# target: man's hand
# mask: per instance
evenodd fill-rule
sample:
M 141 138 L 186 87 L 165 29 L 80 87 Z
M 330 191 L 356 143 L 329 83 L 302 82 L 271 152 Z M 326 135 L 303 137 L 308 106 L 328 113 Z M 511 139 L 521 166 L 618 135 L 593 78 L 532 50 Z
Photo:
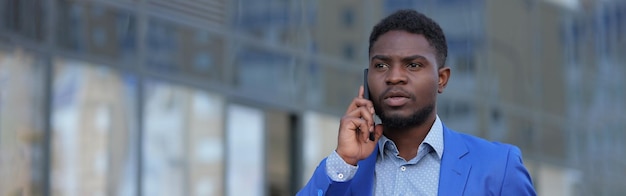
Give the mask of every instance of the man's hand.
M 357 165 L 358 161 L 365 159 L 370 155 L 376 146 L 378 140 L 382 135 L 383 130 L 382 125 L 374 125 L 374 118 L 373 116 L 375 113 L 373 105 L 371 101 L 363 98 L 364 89 L 362 85 L 359 89 L 358 97 L 354 98 L 343 117 L 341 118 L 338 137 L 338 143 L 336 151 L 346 163 L 353 165 Z M 374 135 L 374 141 L 369 140 L 369 136 L 372 131 Z

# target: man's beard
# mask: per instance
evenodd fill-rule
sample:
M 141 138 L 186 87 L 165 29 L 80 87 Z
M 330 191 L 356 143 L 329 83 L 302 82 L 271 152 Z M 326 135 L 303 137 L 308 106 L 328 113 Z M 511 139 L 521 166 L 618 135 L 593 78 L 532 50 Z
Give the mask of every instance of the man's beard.
M 430 104 L 425 107 L 414 111 L 411 115 L 405 117 L 396 114 L 394 115 L 386 115 L 384 111 L 380 108 L 375 108 L 376 113 L 381 120 L 385 130 L 391 129 L 394 130 L 401 130 L 422 125 L 427 119 L 434 109 L 434 104 Z

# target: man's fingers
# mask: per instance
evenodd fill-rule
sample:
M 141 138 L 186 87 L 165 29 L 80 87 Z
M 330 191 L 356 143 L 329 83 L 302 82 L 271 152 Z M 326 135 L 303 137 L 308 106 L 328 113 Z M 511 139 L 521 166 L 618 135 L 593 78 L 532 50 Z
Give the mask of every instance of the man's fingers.
M 367 121 L 361 118 L 356 118 L 346 117 L 348 118 L 343 118 L 342 120 L 344 124 L 348 125 L 346 131 L 353 132 L 354 134 L 354 138 L 357 142 L 361 143 L 362 142 L 366 142 L 369 140 L 370 128 L 374 128 L 373 127 L 368 125 Z
M 347 127 L 349 131 L 353 131 L 354 133 L 355 138 L 358 142 L 362 142 L 363 135 L 366 135 L 370 132 L 366 131 L 369 129 L 365 120 L 360 118 L 346 118 L 345 120 L 350 121 L 348 122 L 352 125 L 348 127 Z
M 359 92 L 357 97 L 359 98 L 363 98 L 364 92 L 364 88 L 362 84 L 359 88 Z
M 367 99 L 364 99 L 364 88 L 362 85 L 359 87 L 359 91 L 357 97 L 355 97 L 349 106 L 346 112 L 347 113 L 359 107 L 364 107 L 371 108 L 372 112 L 373 110 L 373 105 L 371 101 Z
M 369 109 L 367 110 L 370 110 L 370 113 L 374 113 L 374 110 L 373 103 L 369 100 L 357 97 L 355 98 L 354 98 L 347 110 L 346 113 L 346 115 L 352 111 L 360 107 L 364 107 Z
M 370 126 L 364 121 L 360 124 L 359 129 L 357 129 L 356 137 L 359 143 L 360 142 L 368 142 L 369 140 L 369 136 L 370 130 L 369 132 Z
M 351 117 L 364 119 L 366 123 L 367 129 L 365 129 L 363 130 L 369 133 L 369 132 L 373 132 L 373 127 L 375 123 L 373 115 L 374 113 L 371 112 L 374 111 L 364 107 L 360 107 L 356 109 L 347 114 L 346 116 L 350 116 Z

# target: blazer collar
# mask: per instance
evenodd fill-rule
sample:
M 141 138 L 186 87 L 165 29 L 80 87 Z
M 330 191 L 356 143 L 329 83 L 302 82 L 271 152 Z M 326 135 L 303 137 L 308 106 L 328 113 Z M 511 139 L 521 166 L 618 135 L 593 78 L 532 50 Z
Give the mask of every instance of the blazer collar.
M 449 129 L 443 125 L 444 135 L 444 151 L 440 169 L 439 186 L 438 191 L 440 195 L 463 195 L 467 181 L 471 168 L 471 163 L 467 157 L 469 150 L 464 140 L 460 134 Z

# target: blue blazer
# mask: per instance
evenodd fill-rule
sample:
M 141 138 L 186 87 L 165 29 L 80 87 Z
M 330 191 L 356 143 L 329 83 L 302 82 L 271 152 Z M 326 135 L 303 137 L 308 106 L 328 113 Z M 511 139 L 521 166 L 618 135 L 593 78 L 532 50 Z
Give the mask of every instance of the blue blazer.
M 456 132 L 443 126 L 444 142 L 444 152 L 441 160 L 438 194 L 455 196 L 462 195 L 536 195 L 530 176 L 523 164 L 520 149 L 512 145 L 495 142 L 490 142 L 480 138 L 466 134 Z M 377 147 L 370 156 L 358 163 L 359 167 L 353 179 L 346 182 L 335 182 L 327 176 L 325 159 L 320 163 L 309 181 L 304 188 L 299 191 L 297 195 L 372 195 L 373 191 L 375 166 L 378 154 Z

